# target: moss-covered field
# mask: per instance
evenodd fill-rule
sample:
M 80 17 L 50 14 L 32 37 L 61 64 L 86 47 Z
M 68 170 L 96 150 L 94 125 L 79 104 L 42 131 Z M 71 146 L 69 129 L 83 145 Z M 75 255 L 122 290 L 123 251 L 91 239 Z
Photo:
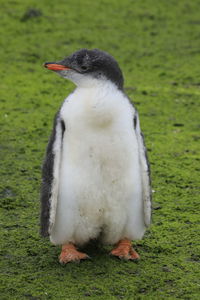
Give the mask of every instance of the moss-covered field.
M 1 105 L 1 178 L 0 185 L 1 227 L 0 300 L 25 299 L 35 300 L 54 299 L 200 299 L 200 225 L 199 184 L 200 162 L 199 151 L 200 125 L 200 1 L 172 0 L 167 1 L 161 0 L 104 0 L 100 1 L 86 0 L 82 1 L 72 0 L 65 1 L 43 0 L 38 1 L 15 0 L 11 1 L 1 0 L 1 14 L 0 23 L 1 45 L 0 49 L 1 65 L 0 95 Z M 41 165 L 54 114 L 63 100 L 74 88 L 72 84 L 42 67 L 43 62 L 58 60 L 82 47 L 91 48 L 100 48 L 112 54 L 118 61 L 124 73 L 126 92 L 134 102 L 140 114 L 141 124 L 146 140 L 152 171 L 152 184 L 154 192 L 153 213 L 153 224 L 143 240 L 136 242 L 136 248 L 142 259 L 137 263 L 121 261 L 108 256 L 106 248 L 92 248 L 87 251 L 93 259 L 77 264 L 59 265 L 57 258 L 60 250 L 39 236 L 39 197 Z

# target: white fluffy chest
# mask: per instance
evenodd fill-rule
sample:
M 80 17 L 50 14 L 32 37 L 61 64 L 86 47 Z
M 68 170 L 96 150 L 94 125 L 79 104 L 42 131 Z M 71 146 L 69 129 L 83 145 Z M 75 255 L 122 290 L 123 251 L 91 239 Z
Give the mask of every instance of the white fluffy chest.
M 64 104 L 61 110 L 61 116 L 64 121 L 66 126 L 66 130 L 64 135 L 62 157 L 63 158 L 62 165 L 73 165 L 77 167 L 84 168 L 85 173 L 101 172 L 101 176 L 105 173 L 113 173 L 127 168 L 130 163 L 130 159 L 133 159 L 134 150 L 137 151 L 137 146 L 135 134 L 133 128 L 133 109 L 124 95 L 120 92 L 107 89 L 106 91 L 80 89 L 70 96 L 68 100 Z

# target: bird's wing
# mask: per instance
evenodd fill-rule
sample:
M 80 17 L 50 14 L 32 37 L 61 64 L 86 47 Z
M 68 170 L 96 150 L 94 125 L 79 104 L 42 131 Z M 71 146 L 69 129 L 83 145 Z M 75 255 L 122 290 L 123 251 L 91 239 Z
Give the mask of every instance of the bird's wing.
M 147 153 L 144 141 L 144 137 L 141 131 L 140 126 L 139 117 L 137 112 L 135 112 L 134 119 L 134 126 L 138 143 L 139 149 L 139 157 L 141 169 L 142 185 L 142 193 L 144 208 L 144 215 L 145 225 L 149 227 L 151 220 L 151 185 L 150 172 L 150 168 L 148 160 Z
M 42 236 L 48 236 L 51 228 L 54 223 L 56 210 L 58 192 L 59 174 L 60 161 L 63 136 L 65 129 L 64 121 L 60 117 L 60 112 L 58 112 L 55 117 L 54 122 L 53 128 L 48 144 L 46 152 L 46 156 L 43 164 L 42 173 L 41 198 L 41 232 Z

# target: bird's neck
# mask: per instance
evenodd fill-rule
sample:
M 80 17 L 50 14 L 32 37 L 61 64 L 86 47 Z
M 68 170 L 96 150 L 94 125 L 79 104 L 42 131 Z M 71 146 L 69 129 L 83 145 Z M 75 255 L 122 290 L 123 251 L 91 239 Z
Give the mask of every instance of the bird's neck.
M 87 97 L 88 98 L 92 101 L 97 102 L 95 101 L 99 101 L 113 94 L 119 93 L 117 86 L 108 80 L 102 81 L 104 80 L 94 80 L 89 83 L 84 85 L 78 85 L 75 91 L 77 93 Z
M 80 106 L 80 110 L 84 117 L 87 121 L 89 123 L 93 126 L 102 127 L 110 126 L 116 117 L 117 106 L 118 100 L 121 95 L 121 93 L 115 85 L 108 81 L 104 84 L 100 83 L 93 86 L 85 87 L 80 86 L 76 88 L 74 100 L 79 102 Z

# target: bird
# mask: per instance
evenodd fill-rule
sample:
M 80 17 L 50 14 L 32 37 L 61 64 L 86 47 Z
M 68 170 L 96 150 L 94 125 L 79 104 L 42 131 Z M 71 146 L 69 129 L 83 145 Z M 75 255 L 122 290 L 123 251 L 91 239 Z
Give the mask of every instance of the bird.
M 90 240 L 99 240 L 102 246 L 109 245 L 113 248 L 109 254 L 115 257 L 126 260 L 137 260 L 141 258 L 132 245 L 133 240 L 140 240 L 151 223 L 151 188 L 150 169 L 143 135 L 141 131 L 138 112 L 133 104 L 124 91 L 124 80 L 122 72 L 115 58 L 103 50 L 95 49 L 90 50 L 84 48 L 73 53 L 60 61 L 44 63 L 44 67 L 55 72 L 62 77 L 73 82 L 76 86 L 73 92 L 68 95 L 55 115 L 52 132 L 49 139 L 42 168 L 40 229 L 42 236 L 50 238 L 51 243 L 61 246 L 61 252 L 59 258 L 60 264 L 66 264 L 70 262 L 78 262 L 90 257 L 81 250 Z

